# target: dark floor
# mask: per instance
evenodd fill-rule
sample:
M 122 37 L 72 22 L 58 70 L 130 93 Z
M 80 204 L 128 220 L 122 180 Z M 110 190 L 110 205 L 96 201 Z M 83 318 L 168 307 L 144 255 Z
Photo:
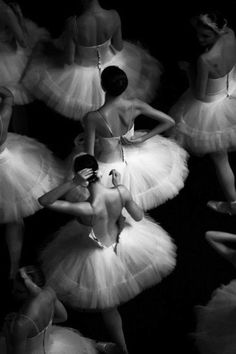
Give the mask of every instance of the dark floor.
M 206 207 L 207 201 L 211 199 L 223 199 L 222 193 L 219 188 L 211 161 L 206 157 L 202 158 L 190 157 L 189 162 L 189 174 L 184 187 L 177 197 L 150 212 L 151 216 L 171 235 L 177 246 L 177 265 L 173 273 L 158 285 L 144 292 L 137 297 L 120 308 L 124 324 L 124 329 L 130 353 L 161 353 L 166 354 L 176 352 L 197 353 L 194 345 L 194 341 L 191 335 L 195 328 L 195 305 L 204 304 L 209 300 L 213 290 L 221 284 L 225 284 L 235 277 L 235 270 L 208 245 L 204 237 L 206 230 L 218 230 L 236 232 L 235 217 L 228 216 L 215 213 Z M 80 130 L 80 125 L 53 112 L 40 102 L 35 102 L 25 107 L 16 107 L 12 121 L 11 130 L 31 136 L 43 142 L 60 158 L 65 158 L 71 150 L 74 138 Z M 147 45 L 152 45 L 151 50 L 165 65 L 165 72 L 161 89 L 153 105 L 167 112 L 186 84 L 185 79 L 173 63 L 177 58 L 175 38 L 170 37 L 175 28 L 170 27 L 175 17 L 174 12 L 167 11 L 167 4 L 161 24 L 154 23 L 150 24 L 152 32 L 157 25 L 157 39 L 154 46 L 155 33 L 150 37 L 144 36 L 148 29 L 141 31 L 138 26 L 136 32 L 125 17 L 132 13 L 131 4 L 127 15 L 124 8 L 117 0 L 117 5 L 124 19 L 125 33 L 142 38 Z M 25 220 L 25 237 L 22 264 L 28 264 L 34 262 L 41 247 L 47 239 L 62 223 L 66 223 L 69 218 L 46 210 L 42 210 Z M 75 312 L 69 309 L 69 318 L 65 325 L 77 328 L 84 334 L 90 337 L 103 340 L 109 340 L 99 315 Z M 1 291 L 0 316 L 0 321 L 13 305 L 10 299 L 7 282 L 8 266 L 8 254 L 3 236 L 0 240 L 0 273 L 2 281 Z M 236 154 L 231 153 L 232 167 L 236 173 Z M 50 21 L 50 16 L 43 17 L 43 24 L 47 25 Z M 183 13 L 184 6 L 180 4 L 176 16 Z M 37 19 L 36 12 L 31 1 L 31 11 Z M 142 7 L 137 5 L 137 10 L 140 18 Z M 141 120 L 137 123 L 142 126 L 147 124 Z M 150 9 L 151 19 L 154 20 L 154 15 Z M 144 14 L 148 15 L 148 9 L 144 9 Z M 232 6 L 235 1 L 228 1 Z M 2 226 L 0 233 L 5 232 Z

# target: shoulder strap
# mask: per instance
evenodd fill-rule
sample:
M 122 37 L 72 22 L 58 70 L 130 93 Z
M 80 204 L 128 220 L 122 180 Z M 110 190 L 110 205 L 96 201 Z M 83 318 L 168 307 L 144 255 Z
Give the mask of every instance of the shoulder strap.
M 96 112 L 98 112 L 100 116 L 103 120 L 110 133 L 112 137 L 114 136 L 112 130 L 110 126 L 101 112 L 99 110 Z

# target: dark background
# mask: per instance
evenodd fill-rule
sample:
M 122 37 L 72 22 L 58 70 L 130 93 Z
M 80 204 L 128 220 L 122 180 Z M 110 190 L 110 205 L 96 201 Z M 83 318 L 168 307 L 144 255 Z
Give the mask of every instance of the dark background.
M 177 265 L 173 273 L 158 285 L 144 292 L 120 308 L 124 323 L 124 329 L 130 353 L 170 353 L 176 351 L 196 353 L 193 336 L 196 324 L 195 305 L 205 305 L 210 298 L 213 290 L 222 284 L 226 284 L 236 275 L 233 267 L 212 250 L 205 240 L 205 231 L 210 230 L 220 230 L 236 233 L 235 216 L 217 214 L 206 208 L 207 201 L 213 199 L 224 199 L 216 179 L 215 172 L 210 160 L 207 156 L 202 158 L 191 156 L 189 160 L 189 174 L 185 186 L 176 197 L 149 213 L 172 237 L 177 246 Z M 141 1 L 107 1 L 100 2 L 108 8 L 116 8 L 120 14 L 122 22 L 124 39 L 139 41 L 163 64 L 165 70 L 163 76 L 161 86 L 152 104 L 166 112 L 187 86 L 186 78 L 178 68 L 177 61 L 181 59 L 192 59 L 196 54 L 195 39 L 188 22 L 190 16 L 200 10 L 210 7 L 216 7 L 226 15 L 232 28 L 236 29 L 236 1 L 229 1 L 219 4 L 215 1 L 189 1 L 187 6 L 184 1 L 175 2 Z M 63 117 L 47 108 L 43 103 L 36 101 L 24 107 L 15 107 L 11 128 L 19 133 L 29 135 L 43 142 L 59 157 L 65 158 L 72 149 L 73 139 L 81 130 L 79 123 Z M 40 250 L 53 232 L 69 218 L 46 210 L 42 210 L 25 220 L 25 234 L 22 264 L 34 263 Z M 56 37 L 60 34 L 65 19 L 74 13 L 75 1 L 60 2 L 45 0 L 39 2 L 22 0 L 19 2 L 25 15 L 46 28 Z M 78 329 L 84 334 L 95 339 L 110 340 L 98 314 L 79 313 L 69 309 L 69 320 L 64 324 Z M 13 308 L 7 280 L 8 270 L 8 256 L 5 241 L 2 234 L 0 246 L 1 275 L 2 279 L 0 312 L 2 321 L 7 312 Z M 137 127 L 146 127 L 150 123 L 140 117 Z M 236 157 L 233 152 L 230 156 L 234 172 L 236 169 Z M 4 226 L 0 230 L 3 235 Z

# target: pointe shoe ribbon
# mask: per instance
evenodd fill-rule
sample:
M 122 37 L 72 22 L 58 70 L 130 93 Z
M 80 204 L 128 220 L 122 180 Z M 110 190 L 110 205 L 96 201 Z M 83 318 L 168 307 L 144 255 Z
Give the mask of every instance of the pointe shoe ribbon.
M 209 201 L 207 204 L 208 207 L 217 212 L 224 214 L 232 215 L 236 214 L 236 201 L 231 202 L 217 201 Z

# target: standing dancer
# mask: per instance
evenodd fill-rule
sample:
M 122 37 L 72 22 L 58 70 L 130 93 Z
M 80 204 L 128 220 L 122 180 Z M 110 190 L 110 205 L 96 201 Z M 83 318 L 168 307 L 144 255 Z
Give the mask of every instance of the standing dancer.
M 158 283 L 173 270 L 175 263 L 175 247 L 167 233 L 157 224 L 150 219 L 143 217 L 143 211 L 133 200 L 130 193 L 123 185 L 119 185 L 119 176 L 116 171 L 112 171 L 113 182 L 116 187 L 108 188 L 102 184 L 96 159 L 92 155 L 85 154 L 75 157 L 74 164 L 75 177 L 69 181 L 42 196 L 39 200 L 42 205 L 56 211 L 72 215 L 76 218 L 60 229 L 52 242 L 46 247 L 41 256 L 42 264 L 48 283 L 54 288 L 59 298 L 73 308 L 100 311 L 113 340 L 124 354 L 128 352 L 122 327 L 122 321 L 116 306 L 131 299 L 148 287 L 152 286 Z M 59 200 L 65 193 L 79 185 L 87 186 L 91 195 L 87 202 L 75 203 Z M 123 208 L 128 215 L 125 221 L 122 215 Z
M 29 20 L 25 19 L 18 4 L 16 3 L 10 3 L 7 5 L 4 1 L 0 0 L 0 85 L 9 88 L 13 94 L 15 103 L 20 105 L 28 103 L 34 98 L 20 83 L 20 81 L 34 46 L 39 40 L 48 38 L 48 33 L 44 28 L 39 28 L 36 24 Z
M 206 306 L 197 306 L 197 326 L 195 336 L 197 346 L 201 354 L 234 354 L 236 350 L 236 339 L 235 335 L 236 317 L 235 309 L 236 307 L 236 280 L 234 279 L 228 284 L 222 286 L 215 290 L 210 301 Z M 236 268 L 236 235 L 228 233 L 215 231 L 208 231 L 206 234 L 206 238 L 216 251 L 231 263 Z
M 33 214 L 42 207 L 37 200 L 39 196 L 57 185 L 62 179 L 62 169 L 53 158 L 52 154 L 45 146 L 31 138 L 7 132 L 10 121 L 14 102 L 12 93 L 6 88 L 0 87 L 0 96 L 1 100 L 0 105 L 0 224 L 6 224 L 6 239 L 9 251 L 11 267 L 10 268 L 10 278 L 14 279 L 19 265 L 21 254 L 23 239 L 23 218 Z
M 54 290 L 50 287 L 45 285 L 45 280 L 41 271 L 37 268 L 33 266 L 27 266 L 19 270 L 16 279 L 16 283 L 13 295 L 19 306 L 19 311 L 16 313 L 12 313 L 7 316 L 4 327 L 5 336 L 0 337 L 0 348 L 1 354 L 81 354 L 96 354 L 95 343 L 91 340 L 84 337 L 77 331 L 73 329 L 55 325 L 55 323 L 63 322 L 67 320 L 67 312 L 63 305 L 57 298 Z
M 236 79 L 235 75 L 236 53 L 236 44 L 235 35 L 232 29 L 227 26 L 227 21 L 221 14 L 215 13 L 203 13 L 193 19 L 192 21 L 198 40 L 203 49 L 203 53 L 199 57 L 195 68 L 188 63 L 182 63 L 181 68 L 187 72 L 190 88 L 180 99 L 175 106 L 171 109 L 170 114 L 176 119 L 177 123 L 175 135 L 177 140 L 192 153 L 198 155 L 209 154 L 215 166 L 218 179 L 224 194 L 227 202 L 220 202 L 212 201 L 208 203 L 208 206 L 221 213 L 232 213 L 236 207 L 236 201 L 235 178 L 228 159 L 228 152 L 236 149 L 236 120 L 235 116 L 236 106 Z
M 65 116 L 79 120 L 89 111 L 99 108 L 104 102 L 104 93 L 100 84 L 100 73 L 103 68 L 110 65 L 116 65 L 126 70 L 130 83 L 127 93 L 129 97 L 137 97 L 149 101 L 154 97 L 160 81 L 161 67 L 158 61 L 145 50 L 139 46 L 122 40 L 121 21 L 118 13 L 114 10 L 106 10 L 101 7 L 98 0 L 81 0 L 78 5 L 80 12 L 67 20 L 65 30 L 60 38 L 54 42 L 55 46 L 61 50 L 61 54 L 56 50 L 55 58 L 45 55 L 36 55 L 23 81 L 27 88 L 35 94 L 37 98 L 44 100 L 49 106 Z
M 81 148 L 91 154 L 96 156 L 98 160 L 100 169 L 103 175 L 101 180 L 107 187 L 111 186 L 111 180 L 109 174 L 110 170 L 115 169 L 121 174 L 121 183 L 125 185 L 131 193 L 135 201 L 145 210 L 151 209 L 176 196 L 183 185 L 188 172 L 186 164 L 187 157 L 187 153 L 173 141 L 159 135 L 169 129 L 174 123 L 173 118 L 138 99 L 127 100 L 124 96 L 128 85 L 128 80 L 126 74 L 122 70 L 115 66 L 105 68 L 101 76 L 101 81 L 102 87 L 105 93 L 105 104 L 98 110 L 90 113 L 85 117 L 83 122 L 85 126 L 85 146 Z M 135 131 L 134 126 L 135 120 L 140 114 L 157 121 L 157 126 L 150 131 Z M 78 136 L 77 143 L 79 149 L 80 136 Z

